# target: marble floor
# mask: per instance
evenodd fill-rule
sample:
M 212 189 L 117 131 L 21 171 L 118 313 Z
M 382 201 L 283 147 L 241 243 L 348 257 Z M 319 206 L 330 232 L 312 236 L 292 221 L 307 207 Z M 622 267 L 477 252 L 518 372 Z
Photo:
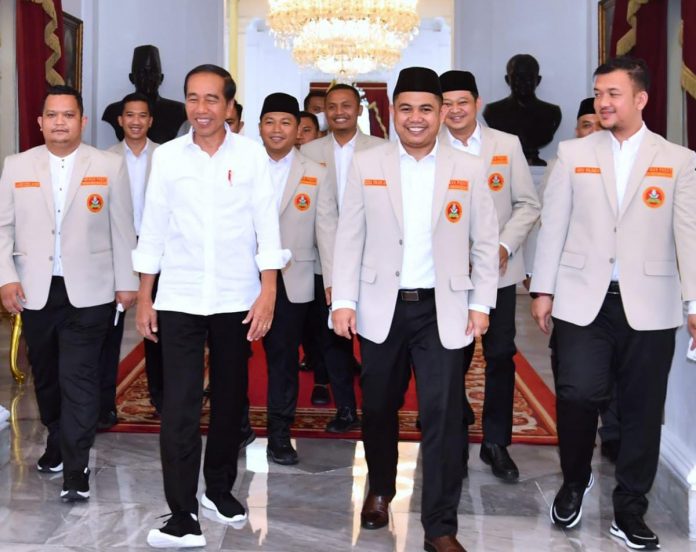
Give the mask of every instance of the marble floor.
M 0 320 L 0 404 L 15 407 L 16 431 L 0 433 L 0 450 L 9 448 L 10 462 L 0 469 L 0 552 L 149 550 L 145 540 L 148 530 L 163 523 L 158 517 L 168 513 L 163 497 L 157 436 L 111 433 L 98 435 L 91 457 L 91 498 L 85 505 L 64 505 L 58 499 L 63 477 L 39 474 L 34 465 L 44 446 L 44 432 L 39 422 L 31 385 L 19 386 L 12 381 L 7 366 L 8 320 Z M 240 473 L 234 493 L 249 509 L 249 520 L 239 526 L 223 525 L 202 512 L 201 524 L 208 543 L 204 550 L 297 552 L 332 551 L 422 551 L 423 533 L 419 517 L 422 483 L 418 443 L 401 443 L 397 495 L 392 503 L 390 527 L 373 532 L 360 529 L 359 515 L 367 479 L 362 443 L 345 440 L 298 439 L 296 443 L 301 463 L 290 468 L 267 463 L 264 439 L 257 439 L 240 458 Z M 626 549 L 607 534 L 612 517 L 611 496 L 614 468 L 597 454 L 593 468 L 598 481 L 584 502 L 583 519 L 579 529 L 560 531 L 549 522 L 548 508 L 562 480 L 555 447 L 514 445 L 510 449 L 522 472 L 519 484 L 502 484 L 478 458 L 478 445 L 472 447 L 468 478 L 464 482 L 459 511 L 459 538 L 469 551 L 618 551 Z M 535 329 L 528 314 L 528 298 L 518 297 L 518 346 L 550 385 L 551 381 L 545 338 Z M 660 536 L 663 550 L 696 552 L 696 546 L 673 523 L 670 512 L 654 498 L 646 521 Z M 124 351 L 137 340 L 130 321 Z

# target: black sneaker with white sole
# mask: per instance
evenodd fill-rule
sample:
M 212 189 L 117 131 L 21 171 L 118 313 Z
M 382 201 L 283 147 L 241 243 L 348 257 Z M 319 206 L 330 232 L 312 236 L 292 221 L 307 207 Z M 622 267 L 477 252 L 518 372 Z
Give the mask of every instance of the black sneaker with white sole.
M 618 539 L 622 539 L 629 548 L 639 550 L 656 550 L 660 549 L 659 540 L 657 536 L 645 523 L 642 516 L 635 514 L 616 514 L 615 518 L 610 527 L 610 534 Z
M 206 544 L 206 540 L 201 530 L 198 518 L 195 514 L 186 512 L 178 512 L 172 514 L 162 528 L 150 530 L 147 537 L 147 543 L 154 548 L 183 548 L 204 547 Z
M 573 528 L 580 522 L 582 515 L 582 502 L 584 497 L 590 490 L 594 483 L 594 478 L 591 472 L 590 477 L 588 482 L 584 488 L 573 485 L 569 485 L 563 484 L 556 496 L 550 510 L 550 514 L 551 520 L 554 524 L 564 528 Z
M 59 446 L 53 446 L 48 443 L 44 453 L 37 461 L 37 471 L 44 473 L 60 473 L 63 469 L 62 456 L 61 451 Z
M 86 467 L 81 471 L 65 471 L 63 487 L 60 495 L 62 500 L 65 502 L 70 502 L 85 501 L 90 497 L 89 482 L 90 469 Z
M 212 493 L 209 495 L 207 490 L 203 495 L 201 501 L 202 506 L 215 512 L 218 519 L 224 522 L 231 523 L 243 521 L 247 519 L 247 514 L 243 505 L 230 493 Z

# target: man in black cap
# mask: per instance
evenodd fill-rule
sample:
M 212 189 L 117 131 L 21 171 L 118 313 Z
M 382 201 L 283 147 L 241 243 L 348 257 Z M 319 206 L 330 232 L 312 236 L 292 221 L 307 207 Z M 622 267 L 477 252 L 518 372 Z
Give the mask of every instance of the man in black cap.
M 368 468 L 369 492 L 362 509 L 361 522 L 365 529 L 375 529 L 388 525 L 388 506 L 394 495 L 398 457 L 398 412 L 414 366 L 422 429 L 423 488 L 421 518 L 425 531 L 425 551 L 464 551 L 457 539 L 457 511 L 461 490 L 462 468 L 462 383 L 465 346 L 487 331 L 489 311 L 495 304 L 498 269 L 498 236 L 494 205 L 485 186 L 483 162 L 474 156 L 458 152 L 438 139 L 442 114 L 442 94 L 437 73 L 427 68 L 413 67 L 402 70 L 393 93 L 392 117 L 399 140 L 356 153 L 348 179 L 336 237 L 333 278 L 333 322 L 336 334 L 348 338 L 359 333 L 362 357 L 363 437 Z
M 275 463 L 289 465 L 298 463 L 297 454 L 290 441 L 290 427 L 294 419 L 298 393 L 298 349 L 301 339 L 303 325 L 315 292 L 314 279 L 315 245 L 320 250 L 320 258 L 327 259 L 332 255 L 337 217 L 334 198 L 330 196 L 332 188 L 324 186 L 326 169 L 307 158 L 294 148 L 300 116 L 299 104 L 295 98 L 285 93 L 273 93 L 265 98 L 260 115 L 259 132 L 268 156 L 269 168 L 280 219 L 281 246 L 292 251 L 292 261 L 282 270 L 278 279 L 273 326 L 263 339 L 268 368 L 268 439 L 267 456 Z
M 577 114 L 576 137 L 581 138 L 602 129 L 600 122 L 600 117 L 596 114 L 594 106 L 594 98 L 590 97 L 581 101 Z
M 484 357 L 486 361 L 483 415 L 483 440 L 480 451 L 480 460 L 491 466 L 494 476 L 508 482 L 516 482 L 520 472 L 506 449 L 511 444 L 515 374 L 515 332 L 516 284 L 526 278 L 522 247 L 540 212 L 540 205 L 527 162 L 519 140 L 516 136 L 481 125 L 476 119 L 481 103 L 474 75 L 467 71 L 454 70 L 443 73 L 440 77 L 446 114 L 441 132 L 441 140 L 457 149 L 480 157 L 484 161 L 486 184 L 496 208 L 500 238 L 499 249 L 499 277 L 496 306 L 490 313 L 490 329 L 482 339 Z M 465 348 L 465 374 L 474 356 L 475 342 Z M 468 443 L 465 443 L 464 460 L 468 458 Z

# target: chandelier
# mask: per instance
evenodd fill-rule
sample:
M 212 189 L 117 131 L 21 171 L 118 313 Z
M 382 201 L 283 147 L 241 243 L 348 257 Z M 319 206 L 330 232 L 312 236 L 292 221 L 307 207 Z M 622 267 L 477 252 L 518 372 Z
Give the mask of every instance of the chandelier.
M 321 71 L 347 80 L 360 74 L 389 69 L 397 63 L 403 50 L 417 33 L 419 20 L 416 10 L 417 0 L 269 0 L 270 6 L 268 21 L 271 31 L 280 47 L 291 49 L 295 60 L 300 66 L 314 66 Z

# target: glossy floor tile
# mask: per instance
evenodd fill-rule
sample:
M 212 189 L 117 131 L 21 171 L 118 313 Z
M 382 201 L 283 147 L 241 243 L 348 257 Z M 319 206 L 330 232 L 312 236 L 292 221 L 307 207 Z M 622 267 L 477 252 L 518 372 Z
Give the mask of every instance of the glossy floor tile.
M 75 552 L 149 550 L 146 540 L 147 531 L 164 523 L 158 517 L 168 513 L 163 496 L 157 435 L 109 433 L 98 435 L 91 456 L 91 499 L 86 505 L 63 505 L 58 497 L 63 477 L 39 474 L 34 466 L 44 447 L 44 432 L 39 422 L 31 385 L 19 386 L 12 381 L 7 364 L 8 320 L 0 320 L 0 403 L 15 411 L 14 432 L 0 432 L 0 458 L 9 456 L 9 462 L 0 468 L 0 552 Z M 235 526 L 221 524 L 205 510 L 201 510 L 201 525 L 207 540 L 206 551 L 316 552 L 320 551 L 415 552 L 423 549 L 423 532 L 420 521 L 420 497 L 422 481 L 418 443 L 401 443 L 396 496 L 392 503 L 389 527 L 370 532 L 360 528 L 359 514 L 366 487 L 366 466 L 360 441 L 302 439 L 295 440 L 301 463 L 295 466 L 270 465 L 265 454 L 266 440 L 259 438 L 239 458 L 239 476 L 233 492 L 248 507 L 249 520 Z M 479 446 L 470 446 L 469 478 L 464 479 L 459 511 L 459 539 L 469 551 L 564 552 L 627 550 L 607 534 L 612 517 L 611 494 L 614 485 L 612 466 L 597 455 L 593 467 L 597 482 L 584 501 L 583 520 L 579 528 L 569 531 L 558 530 L 549 522 L 548 508 L 562 480 L 555 447 L 513 445 L 510 450 L 520 469 L 521 478 L 518 484 L 505 484 L 496 479 L 479 459 Z M 529 316 L 529 302 L 525 296 L 518 296 L 518 347 L 549 385 L 553 385 L 548 364 L 547 339 L 536 329 Z M 653 499 L 647 521 L 660 536 L 663 551 L 696 552 L 696 545 L 673 525 L 668 509 Z M 137 339 L 129 316 L 123 352 L 128 352 Z

